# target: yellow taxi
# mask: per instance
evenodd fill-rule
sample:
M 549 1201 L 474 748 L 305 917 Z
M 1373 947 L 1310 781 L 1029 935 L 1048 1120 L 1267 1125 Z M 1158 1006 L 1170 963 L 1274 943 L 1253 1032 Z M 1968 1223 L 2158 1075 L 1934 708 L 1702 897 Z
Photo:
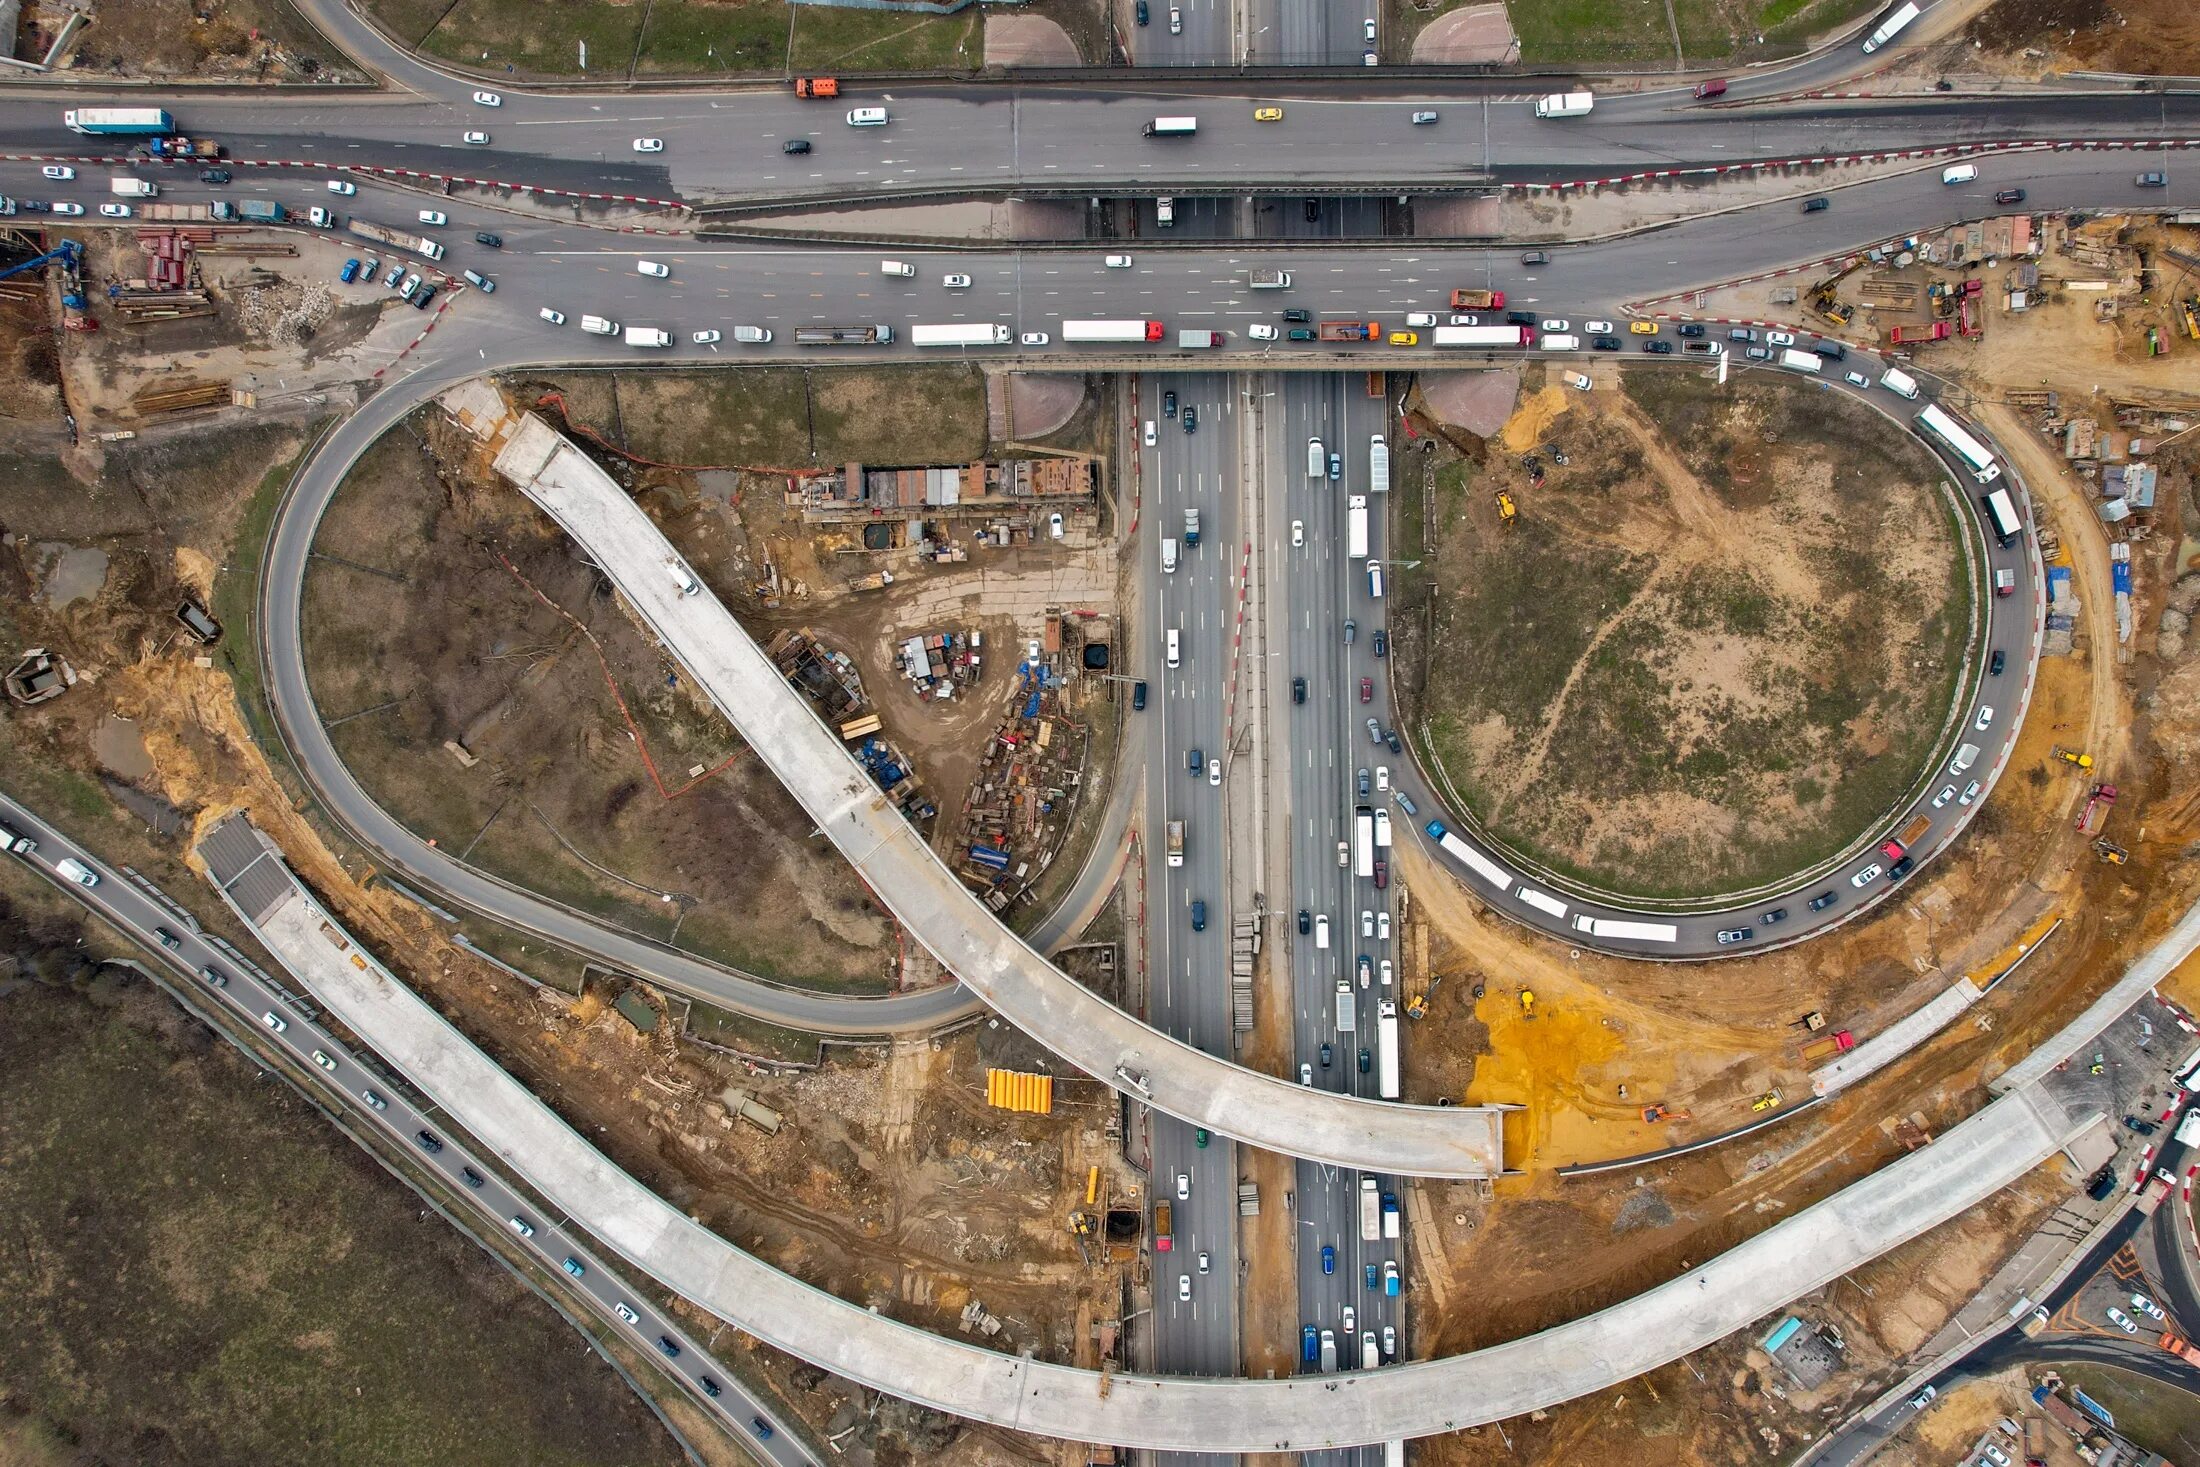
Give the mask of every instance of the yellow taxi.
M 1264 123 L 1281 121 L 1284 116 L 1284 109 L 1279 106 L 1264 106 L 1256 109 L 1253 115 L 1255 121 Z
M 1660 333 L 1660 325 L 1656 321 L 1636 320 L 1630 323 L 1629 329 L 1632 334 L 1646 336 L 1653 336 Z
M 1417 332 L 1409 331 L 1398 331 L 1388 334 L 1388 344 L 1394 347 L 1416 347 L 1419 343 L 1419 337 Z

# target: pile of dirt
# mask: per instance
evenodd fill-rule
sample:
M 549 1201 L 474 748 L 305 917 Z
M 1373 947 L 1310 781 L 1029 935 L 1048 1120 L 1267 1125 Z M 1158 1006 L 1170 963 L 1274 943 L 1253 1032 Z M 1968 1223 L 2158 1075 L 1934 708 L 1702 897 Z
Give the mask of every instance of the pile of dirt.
M 2041 51 L 2069 68 L 2146 75 L 2190 75 L 2200 71 L 2200 19 L 2175 0 L 2001 0 L 1969 23 L 1962 35 L 1966 43 L 2004 54 Z

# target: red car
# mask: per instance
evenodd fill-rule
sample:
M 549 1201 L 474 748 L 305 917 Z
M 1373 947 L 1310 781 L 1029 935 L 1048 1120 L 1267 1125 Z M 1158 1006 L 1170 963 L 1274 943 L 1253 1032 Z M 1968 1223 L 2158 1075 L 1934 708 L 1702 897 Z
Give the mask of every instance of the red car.
M 1360 680 L 1359 689 L 1359 699 L 1362 704 L 1372 703 L 1373 691 L 1373 685 L 1371 677 L 1364 677 Z

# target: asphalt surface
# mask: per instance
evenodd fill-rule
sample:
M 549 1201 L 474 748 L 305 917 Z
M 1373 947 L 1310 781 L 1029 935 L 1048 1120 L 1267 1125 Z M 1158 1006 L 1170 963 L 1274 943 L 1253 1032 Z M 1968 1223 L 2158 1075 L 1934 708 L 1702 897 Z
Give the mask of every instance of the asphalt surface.
M 505 1177 L 450 1129 L 440 1108 L 416 1095 L 371 1054 L 350 1050 L 317 1021 L 318 1011 L 290 992 L 269 987 L 179 912 L 103 863 L 26 808 L 0 795 L 0 815 L 37 842 L 34 852 L 0 858 L 20 861 L 137 943 L 204 1007 L 226 1007 L 246 1025 L 257 1025 L 259 1041 L 289 1054 L 288 1079 L 315 1092 L 322 1103 L 357 1126 L 376 1126 L 417 1153 L 412 1159 L 444 1182 L 438 1199 L 486 1232 L 501 1229 L 517 1237 L 545 1268 L 564 1270 L 569 1294 L 582 1294 L 603 1324 L 626 1332 L 635 1348 L 656 1349 L 699 1405 L 720 1416 L 762 1460 L 783 1467 L 805 1467 L 809 1460 L 768 1404 L 756 1399 L 669 1311 L 622 1279 L 589 1240 Z M 97 885 L 85 887 L 54 869 L 63 858 L 72 858 L 97 875 Z M 218 986 L 204 978 L 209 971 L 223 979 Z

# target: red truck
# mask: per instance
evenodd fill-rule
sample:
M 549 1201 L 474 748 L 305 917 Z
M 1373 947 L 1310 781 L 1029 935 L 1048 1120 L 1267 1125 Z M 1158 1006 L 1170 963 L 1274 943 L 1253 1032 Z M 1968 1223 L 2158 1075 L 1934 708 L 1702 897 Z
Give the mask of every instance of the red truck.
M 799 98 L 827 99 L 836 98 L 841 94 L 837 78 L 825 77 L 799 77 L 794 80 L 794 94 Z
M 1450 292 L 1451 309 L 1457 311 L 1504 308 L 1506 298 L 1504 292 L 1498 291 L 1457 288 Z
M 1910 847 L 1928 831 L 1931 825 L 1930 815 L 1921 814 L 1916 816 L 1882 846 L 1881 851 L 1890 861 L 1901 859 Z
M 1318 324 L 1317 333 L 1319 341 L 1349 342 L 1354 341 L 1370 341 L 1380 339 L 1379 323 L 1354 321 L 1323 321 Z
M 1833 1054 L 1846 1052 L 1854 1048 L 1855 1042 L 1851 1031 L 1843 1030 L 1807 1043 L 1800 1048 L 1801 1058 L 1806 1061 L 1813 1061 Z
M 1926 341 L 1936 341 L 1948 338 L 1951 333 L 1951 325 L 1945 321 L 1938 321 L 1926 326 L 1896 326 L 1891 330 L 1890 343 L 1897 345 Z

